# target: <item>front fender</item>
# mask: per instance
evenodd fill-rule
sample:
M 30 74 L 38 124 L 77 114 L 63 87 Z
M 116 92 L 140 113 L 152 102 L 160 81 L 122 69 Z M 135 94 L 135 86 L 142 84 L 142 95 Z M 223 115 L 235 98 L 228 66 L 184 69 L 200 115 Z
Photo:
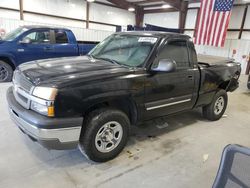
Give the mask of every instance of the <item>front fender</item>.
M 120 90 L 116 91 L 111 91 L 100 93 L 86 97 L 84 97 L 79 93 L 76 92 L 78 91 L 73 91 L 61 94 L 59 93 L 58 95 L 55 103 L 56 109 L 59 109 L 58 114 L 56 112 L 56 115 L 61 116 L 70 116 L 78 114 L 78 116 L 83 114 L 91 108 L 92 108 L 97 105 L 102 104 L 106 102 L 117 100 L 117 101 L 121 101 L 125 99 L 133 99 L 133 95 L 134 91 L 126 90 Z
M 15 69 L 18 65 L 16 63 L 14 55 L 13 55 L 10 53 L 3 53 L 1 50 L 0 52 L 0 60 L 4 60 L 3 61 L 7 59 L 8 59 L 11 64 L 12 62 L 13 67 L 15 67 Z

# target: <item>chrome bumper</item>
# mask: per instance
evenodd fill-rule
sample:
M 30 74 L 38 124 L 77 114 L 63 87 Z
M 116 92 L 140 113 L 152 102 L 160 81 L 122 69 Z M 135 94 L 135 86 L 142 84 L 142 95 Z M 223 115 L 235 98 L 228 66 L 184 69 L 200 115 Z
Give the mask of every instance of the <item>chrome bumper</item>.
M 71 149 L 76 148 L 78 144 L 81 131 L 81 127 L 83 118 L 49 118 L 38 114 L 32 111 L 28 110 L 24 108 L 16 102 L 11 89 L 9 89 L 7 93 L 7 98 L 9 106 L 9 110 L 10 116 L 17 126 L 34 141 L 38 142 L 45 147 L 49 149 Z M 64 122 L 63 127 L 60 127 L 60 123 Z M 59 127 L 55 128 L 52 127 Z

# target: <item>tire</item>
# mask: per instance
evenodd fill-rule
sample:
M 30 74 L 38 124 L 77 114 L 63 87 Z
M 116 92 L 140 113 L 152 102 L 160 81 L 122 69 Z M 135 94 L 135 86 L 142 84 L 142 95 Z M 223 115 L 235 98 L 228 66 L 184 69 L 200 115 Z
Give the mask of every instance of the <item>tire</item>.
M 3 82 L 10 82 L 12 79 L 13 74 L 13 70 L 11 66 L 7 63 L 3 61 L 0 61 L 0 83 Z
M 228 100 L 227 92 L 224 90 L 219 90 L 215 95 L 212 102 L 208 105 L 204 107 L 203 108 L 203 116 L 209 120 L 214 121 L 219 120 L 223 115 L 225 111 L 227 106 Z
M 110 160 L 116 157 L 124 148 L 126 144 L 128 139 L 129 133 L 130 122 L 126 114 L 121 111 L 115 109 L 107 108 L 103 108 L 94 111 L 89 114 L 83 126 L 86 126 L 82 130 L 79 143 L 80 151 L 91 160 L 98 162 L 105 162 Z

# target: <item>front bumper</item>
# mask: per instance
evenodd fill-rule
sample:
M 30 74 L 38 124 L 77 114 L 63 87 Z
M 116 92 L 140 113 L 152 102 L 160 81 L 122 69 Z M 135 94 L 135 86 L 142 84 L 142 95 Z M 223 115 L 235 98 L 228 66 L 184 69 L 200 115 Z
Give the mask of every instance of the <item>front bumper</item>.
M 30 110 L 28 110 L 23 107 L 16 101 L 12 91 L 12 87 L 10 87 L 7 92 L 7 99 L 9 107 L 9 112 L 11 118 L 19 128 L 33 140 L 38 142 L 45 147 L 49 149 L 55 149 L 59 150 L 70 149 L 76 148 L 78 144 L 82 125 L 83 119 L 82 117 L 68 118 L 52 118 L 46 117 Z

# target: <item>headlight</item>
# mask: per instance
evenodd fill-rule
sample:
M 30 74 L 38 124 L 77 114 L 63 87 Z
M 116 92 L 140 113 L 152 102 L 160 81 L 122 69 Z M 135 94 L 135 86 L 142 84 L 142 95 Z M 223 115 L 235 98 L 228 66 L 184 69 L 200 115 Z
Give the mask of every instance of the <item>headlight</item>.
M 43 99 L 52 101 L 56 99 L 55 98 L 57 94 L 57 90 L 56 88 L 42 87 L 35 87 L 35 89 L 33 91 L 33 95 L 35 96 Z
M 50 117 L 54 117 L 54 106 L 52 105 L 46 105 L 38 103 L 39 102 L 32 101 L 31 104 L 31 109 L 39 113 Z
M 54 117 L 55 113 L 54 106 L 53 104 L 56 96 L 57 94 L 57 90 L 56 88 L 42 87 L 35 87 L 32 94 L 32 95 L 36 97 L 31 101 L 31 109 L 39 113 L 50 117 Z M 39 98 L 36 98 L 37 97 Z

